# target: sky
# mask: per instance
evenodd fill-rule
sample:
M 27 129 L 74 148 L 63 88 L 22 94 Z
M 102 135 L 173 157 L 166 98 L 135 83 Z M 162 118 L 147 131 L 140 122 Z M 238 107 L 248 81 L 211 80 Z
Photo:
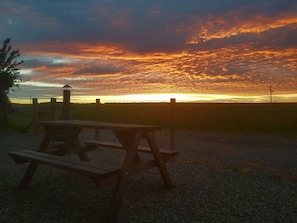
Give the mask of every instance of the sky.
M 20 66 L 22 81 L 9 95 L 12 101 L 29 103 L 31 98 L 48 101 L 53 97 L 60 99 L 63 92 L 63 86 L 67 84 L 71 86 L 71 101 L 76 102 L 95 102 L 96 97 L 106 102 L 159 101 L 167 101 L 175 97 L 177 101 L 220 102 L 270 102 L 271 99 L 278 102 L 297 102 L 297 0 L 141 0 L 4 0 L 0 0 L 0 42 L 10 37 L 13 48 L 19 49 L 24 63 Z

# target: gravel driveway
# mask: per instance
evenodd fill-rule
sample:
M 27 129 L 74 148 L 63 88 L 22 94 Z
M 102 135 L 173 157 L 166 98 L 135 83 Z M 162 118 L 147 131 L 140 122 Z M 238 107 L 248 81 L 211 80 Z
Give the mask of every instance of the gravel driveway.
M 119 214 L 119 222 L 253 222 L 297 222 L 297 138 L 287 138 L 283 137 L 204 133 L 179 130 L 177 134 L 177 148 L 180 153 L 175 162 L 169 163 L 168 168 L 176 186 L 172 191 L 166 189 L 157 170 L 153 169 L 135 176 L 130 179 Z M 34 135 L 26 133 L 0 132 L 0 222 L 22 223 L 87 222 L 103 222 L 105 210 L 112 195 L 113 186 L 99 188 L 88 178 L 65 171 L 44 166 L 40 166 L 33 178 L 31 185 L 26 190 L 18 190 L 17 186 L 28 164 L 17 164 L 6 154 L 10 151 L 24 149 L 36 149 L 43 135 Z M 103 160 L 113 165 L 121 161 L 120 159 L 113 161 L 110 156 L 118 156 L 121 152 L 101 149 L 90 154 L 94 159 Z M 157 135 L 158 141 L 161 147 L 166 147 L 169 141 L 168 132 L 164 130 Z M 92 133 L 86 131 L 80 136 L 84 139 L 92 137 Z M 101 137 L 109 137 L 108 134 Z

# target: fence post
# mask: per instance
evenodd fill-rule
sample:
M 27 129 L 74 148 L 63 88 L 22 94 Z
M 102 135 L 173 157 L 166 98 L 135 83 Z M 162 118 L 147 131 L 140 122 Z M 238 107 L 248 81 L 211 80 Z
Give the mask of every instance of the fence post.
M 175 141 L 176 125 L 176 115 L 175 108 L 176 100 L 175 98 L 171 98 L 170 101 L 170 115 L 171 113 L 170 118 L 170 148 L 171 150 L 175 150 Z
M 56 98 L 51 98 L 51 110 L 50 108 L 51 112 L 51 118 L 52 120 L 56 120 Z
M 100 99 L 96 99 L 96 110 L 95 117 L 96 121 L 100 121 L 100 108 L 101 102 L 100 104 Z M 95 129 L 95 139 L 98 140 L 99 140 L 100 136 L 100 131 L 99 129 Z
M 33 98 L 32 100 L 33 104 L 33 131 L 36 135 L 38 133 L 39 117 L 38 104 L 38 100 L 37 98 Z
M 64 89 L 63 92 L 63 109 L 62 118 L 63 120 L 67 120 L 70 119 L 70 90 L 68 89 Z

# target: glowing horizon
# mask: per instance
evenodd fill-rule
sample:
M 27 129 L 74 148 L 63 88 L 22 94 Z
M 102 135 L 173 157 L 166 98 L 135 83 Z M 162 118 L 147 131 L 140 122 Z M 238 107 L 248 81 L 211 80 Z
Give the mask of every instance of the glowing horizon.
M 270 95 L 249 96 L 243 95 L 240 96 L 232 95 L 202 94 L 134 94 L 136 95 L 131 94 L 129 95 L 109 95 L 101 96 L 81 96 L 77 95 L 71 96 L 71 103 L 95 103 L 96 99 L 100 99 L 100 103 L 153 103 L 170 102 L 171 97 L 175 99 L 177 103 L 236 103 L 271 103 Z M 293 103 L 297 102 L 297 94 L 281 94 L 279 95 L 273 95 L 272 99 L 272 103 Z M 29 98 L 11 98 L 11 103 L 28 104 L 32 104 L 32 97 Z M 47 98 L 37 98 L 39 103 L 50 102 L 51 98 L 49 97 Z M 58 103 L 63 101 L 63 96 L 56 97 Z

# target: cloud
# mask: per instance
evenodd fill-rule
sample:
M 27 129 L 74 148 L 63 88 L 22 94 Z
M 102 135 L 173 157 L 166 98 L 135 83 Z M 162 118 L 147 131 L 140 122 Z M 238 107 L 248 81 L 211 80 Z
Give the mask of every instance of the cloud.
M 62 67 L 63 67 L 71 62 L 70 61 L 62 57 L 41 56 L 40 56 L 29 56 L 25 57 L 25 60 L 22 66 L 22 68 L 27 69 L 33 69 L 39 67 L 55 68 Z
M 246 1 L 236 0 L 220 1 L 214 0 L 130 1 L 109 0 L 63 1 L 12 0 L 1 2 L 0 15 L 0 37 L 3 39 L 10 35 L 13 41 L 20 50 L 25 62 L 21 67 L 31 71 L 30 76 L 32 81 L 38 81 L 50 84 L 69 84 L 82 94 L 95 91 L 99 94 L 107 94 L 117 92 L 184 92 L 263 92 L 264 86 L 274 83 L 279 90 L 295 90 L 296 74 L 297 2 L 292 0 L 259 1 L 255 0 Z
M 94 63 L 93 64 L 89 64 L 81 68 L 79 68 L 72 73 L 73 74 L 88 74 L 92 75 L 109 74 L 115 74 L 123 70 L 123 68 L 111 65 L 102 65 Z
M 11 21 L 7 30 L 12 32 L 18 41 L 45 42 L 53 41 L 64 42 L 87 42 L 91 44 L 100 44 L 112 43 L 127 47 L 131 50 L 141 52 L 174 51 L 183 49 L 186 42 L 197 40 L 222 37 L 238 34 L 254 28 L 258 29 L 267 24 L 272 24 L 286 13 L 288 17 L 294 15 L 296 4 L 292 1 L 273 1 L 268 3 L 261 1 L 252 1 L 246 2 L 232 0 L 228 1 L 205 1 L 193 0 L 185 2 L 177 1 L 122 1 L 99 1 L 89 0 L 88 3 L 76 0 L 71 2 L 51 1 L 33 1 L 29 4 L 21 1 L 14 1 L 10 4 L 5 4 L 3 8 L 8 10 L 10 14 L 2 17 Z M 16 9 L 23 9 L 22 11 L 10 9 Z M 18 35 L 21 31 L 22 37 Z

